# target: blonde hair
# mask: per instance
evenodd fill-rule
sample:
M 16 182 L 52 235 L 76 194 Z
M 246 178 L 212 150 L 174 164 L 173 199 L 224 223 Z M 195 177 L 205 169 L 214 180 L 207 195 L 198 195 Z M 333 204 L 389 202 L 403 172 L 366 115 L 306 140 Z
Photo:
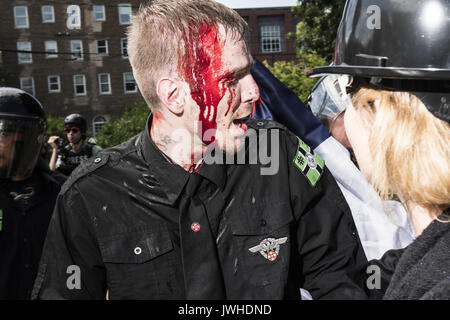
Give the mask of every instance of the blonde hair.
M 248 27 L 245 21 L 233 10 L 219 3 L 209 0 L 152 0 L 141 6 L 138 12 L 132 16 L 132 23 L 128 30 L 128 52 L 135 79 L 142 94 L 150 108 L 157 107 L 159 102 L 156 90 L 156 80 L 164 74 L 169 75 L 178 68 L 178 61 L 182 61 L 186 52 L 185 46 L 195 46 L 204 25 L 217 27 L 222 24 L 226 32 L 231 29 L 239 39 L 243 39 L 243 34 Z M 197 67 L 192 64 L 192 68 Z
M 370 182 L 384 200 L 399 198 L 405 203 L 412 201 L 432 210 L 443 210 L 450 207 L 450 125 L 446 122 L 437 118 L 430 113 L 420 99 L 408 92 L 389 91 L 377 89 L 373 87 L 362 87 L 352 95 L 352 100 L 355 110 L 360 113 L 370 129 L 369 144 L 372 160 L 372 171 Z

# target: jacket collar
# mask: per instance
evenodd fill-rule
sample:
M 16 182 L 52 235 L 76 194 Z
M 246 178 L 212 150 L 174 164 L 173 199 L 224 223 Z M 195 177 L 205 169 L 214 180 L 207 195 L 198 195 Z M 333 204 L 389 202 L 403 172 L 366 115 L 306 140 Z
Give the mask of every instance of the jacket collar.
M 137 146 L 140 155 L 147 164 L 149 169 L 164 191 L 171 206 L 176 202 L 183 190 L 191 174 L 198 174 L 212 182 L 223 190 L 226 182 L 226 165 L 222 164 L 216 164 L 208 165 L 204 163 L 199 168 L 196 173 L 190 173 L 171 161 L 154 143 L 150 136 L 150 131 L 153 118 L 151 113 L 147 120 L 145 129 L 141 134 Z

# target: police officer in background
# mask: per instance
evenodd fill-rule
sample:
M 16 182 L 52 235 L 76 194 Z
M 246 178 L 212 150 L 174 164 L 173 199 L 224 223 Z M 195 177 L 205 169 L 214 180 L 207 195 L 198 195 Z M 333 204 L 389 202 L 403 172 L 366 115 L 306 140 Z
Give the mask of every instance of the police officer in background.
M 35 277 L 44 241 L 56 198 L 61 186 L 65 179 L 63 175 L 51 172 L 46 163 L 40 156 L 40 151 L 44 141 L 46 128 L 45 114 L 41 105 L 34 97 L 23 91 L 15 88 L 1 87 L 0 92 L 0 299 L 29 299 Z
M 82 162 L 95 155 L 102 150 L 99 146 L 85 141 L 86 137 L 87 123 L 85 118 L 79 114 L 69 114 L 64 121 L 64 131 L 70 144 L 63 146 L 64 141 L 58 136 L 53 136 L 49 138 L 48 143 L 53 147 L 52 155 L 49 164 L 49 166 L 52 171 L 57 170 L 66 175 L 70 175 L 75 168 Z

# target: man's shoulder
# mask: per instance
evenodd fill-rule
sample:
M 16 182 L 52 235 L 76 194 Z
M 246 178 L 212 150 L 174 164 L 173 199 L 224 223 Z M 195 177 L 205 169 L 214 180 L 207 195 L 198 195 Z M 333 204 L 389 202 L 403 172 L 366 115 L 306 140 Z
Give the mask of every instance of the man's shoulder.
M 94 156 L 81 163 L 77 166 L 61 189 L 61 195 L 66 192 L 76 184 L 79 183 L 88 177 L 90 179 L 94 179 L 108 173 L 105 173 L 102 169 L 106 168 L 113 169 L 124 157 L 133 156 L 136 152 L 139 139 L 141 134 L 139 134 L 124 142 L 119 145 L 106 149 L 102 149 Z

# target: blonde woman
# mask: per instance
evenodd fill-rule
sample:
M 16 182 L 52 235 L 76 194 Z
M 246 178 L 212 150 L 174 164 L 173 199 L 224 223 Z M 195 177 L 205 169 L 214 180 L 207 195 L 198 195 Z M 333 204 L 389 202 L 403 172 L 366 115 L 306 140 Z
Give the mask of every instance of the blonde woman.
M 348 0 L 338 34 L 335 61 L 335 66 L 315 68 L 309 74 L 349 74 L 351 79 L 347 89 L 352 99 L 345 113 L 345 129 L 360 169 L 384 200 L 395 199 L 401 201 L 408 212 L 418 238 L 404 250 L 390 251 L 376 264 L 381 267 L 385 278 L 390 278 L 389 284 L 379 290 L 385 291 L 384 299 L 450 299 L 450 101 L 450 23 L 450 13 L 447 0 L 432 1 L 410 0 L 407 8 L 403 8 L 398 1 Z

